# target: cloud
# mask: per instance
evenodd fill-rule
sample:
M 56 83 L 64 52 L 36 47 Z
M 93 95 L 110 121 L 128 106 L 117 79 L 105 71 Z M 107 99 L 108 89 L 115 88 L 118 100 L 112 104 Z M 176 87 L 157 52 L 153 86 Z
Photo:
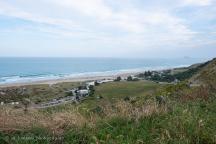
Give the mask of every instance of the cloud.
M 154 6 L 154 2 L 145 1 L 145 3 L 141 0 L 123 0 L 119 1 L 101 0 L 40 0 L 36 1 L 32 0 L 25 2 L 22 0 L 16 0 L 16 3 L 9 0 L 4 2 L 0 0 L 0 15 L 16 18 L 31 22 L 30 26 L 22 26 L 23 31 L 28 30 L 35 34 L 37 32 L 42 34 L 61 39 L 69 39 L 75 41 L 83 41 L 87 46 L 83 46 L 83 50 L 92 43 L 94 43 L 93 47 L 101 48 L 105 46 L 111 48 L 110 52 L 116 48 L 123 50 L 126 46 L 130 52 L 136 49 L 150 49 L 153 47 L 158 50 L 163 47 L 168 47 L 173 48 L 175 47 L 191 45 L 200 34 L 192 25 L 192 20 L 184 18 L 185 14 L 180 16 L 175 12 L 178 12 L 189 6 L 208 6 L 214 3 L 210 0 L 174 0 L 177 4 L 169 5 L 168 0 L 166 2 L 159 0 L 163 5 L 159 8 Z M 139 1 L 140 6 L 134 3 Z M 42 5 L 45 9 L 41 10 Z M 199 21 L 199 17 L 198 15 L 197 21 Z M 199 7 L 201 10 L 203 7 Z
M 184 5 L 188 5 L 201 6 L 207 6 L 212 4 L 212 0 L 184 0 L 183 3 Z
M 74 9 L 72 10 L 76 10 L 81 13 L 86 15 L 96 17 L 102 19 L 110 17 L 112 14 L 112 13 L 111 9 L 107 6 L 106 5 L 103 0 L 60 0 L 62 1 L 56 0 L 52 0 L 49 2 L 54 3 L 55 3 L 64 7 Z
M 124 7 L 125 5 L 119 7 L 118 11 L 114 11 L 105 1 L 101 0 L 78 0 L 80 1 L 68 0 L 58 1 L 56 0 L 55 3 L 64 7 L 65 8 L 76 10 L 85 16 L 88 16 L 94 18 L 98 25 L 109 26 L 110 26 L 117 30 L 122 30 L 131 33 L 143 34 L 148 35 L 152 33 L 158 34 L 158 33 L 162 34 L 163 32 L 166 36 L 168 32 L 168 34 L 172 34 L 172 39 L 174 34 L 179 36 L 180 35 L 184 36 L 184 39 L 187 34 L 191 36 L 193 32 L 186 26 L 180 18 L 177 18 L 165 11 L 158 11 L 154 9 L 150 10 L 152 11 L 146 10 L 142 10 L 131 7 Z M 126 5 L 130 5 L 128 2 Z M 160 29 L 162 29 L 162 33 Z
M 21 10 L 17 8 L 10 4 L 6 3 L 0 1 L 0 15 L 3 15 L 17 18 L 33 22 L 41 24 L 44 24 L 56 26 L 61 26 L 67 28 L 79 28 L 79 25 L 74 22 L 73 21 L 73 20 L 57 18 L 47 17 L 49 16 L 38 15 L 34 13 L 26 12 L 25 10 Z
M 67 8 L 67 15 L 71 15 L 75 11 L 81 14 L 80 17 L 90 17 L 90 20 L 95 21 L 96 24 L 104 28 L 111 27 L 111 29 L 119 31 L 126 32 L 129 34 L 134 34 L 153 35 L 157 38 L 157 35 L 164 35 L 165 39 L 167 40 L 169 36 L 173 41 L 173 36 L 176 35 L 175 37 L 181 40 L 186 39 L 191 37 L 193 33 L 184 23 L 181 19 L 176 17 L 165 11 L 158 11 L 154 9 L 150 11 L 138 9 L 133 7 L 127 7 L 121 6 L 118 11 L 114 11 L 112 7 L 107 4 L 104 0 L 78 0 L 64 0 L 60 1 L 56 0 L 47 0 L 47 4 L 58 6 L 58 9 L 63 11 Z M 46 16 L 46 12 L 44 15 L 40 15 L 30 12 L 32 13 L 26 11 L 25 8 L 20 9 L 15 7 L 11 4 L 5 3 L 1 3 L 1 8 L 0 13 L 4 15 L 20 18 L 26 20 L 32 21 L 38 23 L 47 24 L 56 26 L 60 26 L 60 28 L 56 29 L 44 27 L 46 28 L 40 28 L 51 33 L 51 29 L 53 29 L 54 33 L 59 32 L 64 35 L 71 36 L 72 31 L 81 30 L 82 36 L 85 31 L 88 33 L 92 30 L 95 34 L 99 33 L 95 27 L 91 27 L 87 26 L 83 22 L 77 21 L 74 22 L 73 18 L 64 19 L 60 17 L 52 17 Z M 130 6 L 130 3 L 126 4 Z M 65 31 L 65 34 L 62 32 Z

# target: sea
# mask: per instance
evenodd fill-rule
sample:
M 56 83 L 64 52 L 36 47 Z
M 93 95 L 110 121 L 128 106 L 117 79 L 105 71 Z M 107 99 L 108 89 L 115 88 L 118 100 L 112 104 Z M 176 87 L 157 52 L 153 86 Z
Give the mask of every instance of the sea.
M 120 74 L 125 73 L 136 72 L 140 72 L 150 70 L 159 70 L 172 68 L 183 67 L 189 66 L 196 63 L 201 63 L 207 60 L 203 58 L 162 58 L 129 58 L 43 58 L 38 57 L 36 58 L 28 58 L 2 57 L 0 60 L 0 84 L 20 83 L 25 82 L 34 82 L 36 81 L 47 80 L 64 79 L 78 77 L 101 76 Z

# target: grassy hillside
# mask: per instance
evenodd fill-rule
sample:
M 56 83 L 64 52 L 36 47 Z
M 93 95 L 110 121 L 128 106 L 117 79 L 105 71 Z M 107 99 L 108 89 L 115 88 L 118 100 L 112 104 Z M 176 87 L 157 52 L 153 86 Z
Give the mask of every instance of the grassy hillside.
M 216 89 L 216 85 L 215 87 L 216 81 L 216 59 L 212 59 L 214 60 L 208 62 L 208 64 L 203 67 L 197 74 L 193 76 L 190 80 L 192 83 L 198 83 L 208 85 L 215 89 Z
M 84 144 L 92 143 L 101 144 L 120 144 L 124 143 L 133 144 L 153 143 L 158 144 L 162 143 L 203 144 L 216 144 L 216 94 L 212 86 L 216 84 L 215 77 L 216 77 L 215 68 L 215 59 L 202 65 L 193 67 L 193 70 L 182 70 L 193 77 L 190 80 L 202 81 L 205 85 L 193 87 L 189 86 L 187 79 L 177 84 L 161 85 L 153 82 L 145 81 L 121 82 L 114 82 L 103 84 L 96 86 L 94 95 L 88 98 L 79 104 L 70 104 L 62 105 L 41 110 L 31 110 L 27 113 L 23 113 L 22 109 L 4 108 L 0 108 L 0 143 L 15 143 L 19 144 L 28 143 L 77 144 L 77 143 Z M 156 99 L 156 96 L 163 96 L 165 102 L 160 104 Z
M 208 62 L 197 64 L 192 65 L 188 67 L 177 68 L 173 69 L 158 71 L 147 71 L 143 73 L 140 73 L 136 76 L 142 79 L 151 80 L 151 81 L 160 82 L 166 82 L 171 83 L 176 81 L 177 80 L 184 81 L 182 80 L 187 80 L 196 74 L 207 65 L 212 61 L 208 61 Z
M 204 67 L 210 63 L 210 61 L 207 62 L 199 64 L 195 64 L 190 66 L 187 68 L 183 68 L 175 69 L 171 71 L 172 76 L 177 79 L 183 81 L 181 80 L 186 80 L 190 78 L 200 72 Z

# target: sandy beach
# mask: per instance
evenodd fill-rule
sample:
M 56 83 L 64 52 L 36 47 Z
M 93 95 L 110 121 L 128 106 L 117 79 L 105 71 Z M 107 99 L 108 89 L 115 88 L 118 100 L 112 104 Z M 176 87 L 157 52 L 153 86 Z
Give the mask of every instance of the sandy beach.
M 140 72 L 131 72 L 129 73 L 121 73 L 110 75 L 103 75 L 99 76 L 101 75 L 93 76 L 81 76 L 73 77 L 63 78 L 55 79 L 43 80 L 39 80 L 23 82 L 18 82 L 10 83 L 0 84 L 0 88 L 9 87 L 16 87 L 30 85 L 35 85 L 46 84 L 51 85 L 59 83 L 68 82 L 82 82 L 91 81 L 107 79 L 114 79 L 119 76 L 122 76 L 120 77 L 125 78 L 130 75 L 135 75 L 139 73 L 142 73 Z

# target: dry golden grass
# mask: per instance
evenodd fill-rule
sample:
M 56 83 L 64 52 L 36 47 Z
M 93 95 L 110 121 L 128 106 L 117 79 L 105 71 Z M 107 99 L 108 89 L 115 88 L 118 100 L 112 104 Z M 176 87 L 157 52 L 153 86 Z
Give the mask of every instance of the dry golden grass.
M 2 108 L 0 111 L 0 130 L 19 130 L 30 129 L 34 127 L 42 127 L 46 128 L 54 133 L 61 133 L 67 126 L 71 126 L 75 125 L 79 126 L 84 124 L 85 122 L 86 124 L 86 119 L 78 112 L 74 110 L 63 112 L 58 112 L 51 114 L 42 113 L 37 110 L 33 109 L 28 109 L 30 110 L 26 113 L 21 109 L 16 109 L 10 108 L 6 107 L 8 108 Z
M 193 89 L 187 90 L 180 92 L 182 93 L 180 99 L 180 100 L 184 102 L 197 100 L 198 99 L 205 101 L 207 101 L 210 97 L 210 88 L 207 86 L 206 86 L 200 85 L 202 86 Z
M 150 115 L 154 113 L 162 113 L 166 112 L 166 107 L 158 107 L 154 102 L 150 102 L 146 104 L 139 107 L 135 106 L 129 102 L 122 101 L 118 101 L 115 105 L 108 105 L 100 106 L 102 110 L 103 115 L 93 112 L 89 111 L 89 116 L 85 116 L 78 111 L 80 110 L 76 107 L 71 108 L 70 110 L 66 110 L 62 112 L 55 112 L 51 114 L 49 113 L 43 113 L 35 109 L 31 109 L 26 113 L 21 109 L 17 109 L 5 107 L 0 110 L 0 130 L 26 130 L 30 129 L 34 127 L 41 127 L 45 128 L 55 134 L 61 134 L 67 128 L 72 126 L 76 126 L 80 127 L 86 124 L 90 126 L 94 126 L 98 121 L 112 118 L 117 116 L 124 117 L 137 120 L 142 117 Z
M 106 118 L 115 117 L 115 116 L 126 117 L 130 119 L 134 119 L 137 120 L 141 118 L 141 117 L 148 116 L 155 113 L 161 113 L 166 112 L 166 108 L 165 106 L 160 107 L 159 108 L 155 102 L 150 102 L 145 104 L 141 106 L 135 106 L 129 102 L 122 101 L 118 101 L 115 105 L 114 109 L 113 106 L 109 105 L 105 106 L 102 106 Z

